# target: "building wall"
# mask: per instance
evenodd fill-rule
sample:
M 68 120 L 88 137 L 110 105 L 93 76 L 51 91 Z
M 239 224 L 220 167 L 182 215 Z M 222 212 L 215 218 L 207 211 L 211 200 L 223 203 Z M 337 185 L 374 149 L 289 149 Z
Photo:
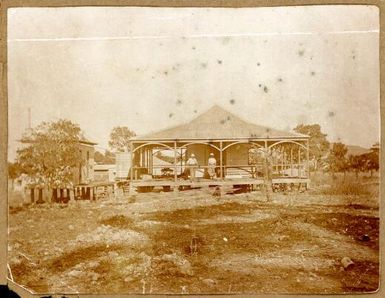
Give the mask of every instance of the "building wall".
M 249 145 L 245 144 L 237 144 L 230 147 L 225 151 L 226 159 L 226 165 L 230 166 L 233 165 L 248 165 L 249 153 Z
M 188 146 L 186 160 L 191 157 L 190 156 L 191 154 L 195 154 L 195 158 L 197 159 L 199 165 L 202 166 L 206 165 L 207 164 L 208 156 L 208 149 L 206 145 L 200 144 L 195 144 L 193 145 Z
M 114 164 L 108 164 L 110 165 L 105 164 L 101 165 L 95 164 L 94 167 L 94 181 L 105 182 L 113 182 L 115 181 L 116 173 L 116 165 Z
M 74 177 L 73 181 L 75 185 L 78 184 L 84 184 L 92 182 L 94 179 L 94 156 L 95 150 L 93 145 L 90 145 L 82 143 L 80 144 L 79 145 L 79 149 L 81 156 L 81 162 L 77 167 L 73 169 Z
M 123 179 L 121 178 L 127 179 L 125 178 L 129 177 L 129 171 L 131 167 L 131 153 L 129 152 L 124 152 L 122 153 L 116 153 L 116 157 L 115 161 L 116 165 L 116 178 Z

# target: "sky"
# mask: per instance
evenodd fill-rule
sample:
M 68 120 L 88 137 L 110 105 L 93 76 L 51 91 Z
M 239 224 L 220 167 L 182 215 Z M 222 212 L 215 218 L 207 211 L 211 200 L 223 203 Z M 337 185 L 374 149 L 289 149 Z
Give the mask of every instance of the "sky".
M 137 7 L 17 8 L 8 10 L 8 82 L 9 140 L 8 160 L 13 160 L 19 145 L 17 141 L 29 125 L 27 108 L 31 108 L 31 126 L 36 126 L 43 121 L 55 121 L 63 117 L 79 124 L 87 137 L 98 143 L 96 150 L 108 149 L 109 134 L 114 126 L 126 126 L 140 135 L 189 121 L 215 104 L 219 105 L 244 119 L 263 126 L 289 131 L 299 124 L 319 124 L 330 141 L 340 141 L 346 144 L 368 147 L 379 140 L 380 117 L 379 111 L 379 12 L 376 6 L 346 6 L 341 5 L 265 8 L 141 8 Z

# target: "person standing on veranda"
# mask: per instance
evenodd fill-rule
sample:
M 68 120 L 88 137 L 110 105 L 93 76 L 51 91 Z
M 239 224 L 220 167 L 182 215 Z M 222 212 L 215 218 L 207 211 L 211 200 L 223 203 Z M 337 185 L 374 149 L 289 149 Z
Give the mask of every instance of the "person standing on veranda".
M 198 166 L 198 162 L 196 158 L 195 159 L 195 154 L 192 153 L 190 157 L 187 161 L 186 163 L 188 171 L 190 175 L 190 180 L 194 180 L 195 178 L 195 171 Z
M 216 171 L 215 173 L 217 162 L 215 158 L 213 153 L 210 153 L 210 156 L 208 160 L 208 173 L 210 177 L 210 179 L 212 179 L 216 178 Z

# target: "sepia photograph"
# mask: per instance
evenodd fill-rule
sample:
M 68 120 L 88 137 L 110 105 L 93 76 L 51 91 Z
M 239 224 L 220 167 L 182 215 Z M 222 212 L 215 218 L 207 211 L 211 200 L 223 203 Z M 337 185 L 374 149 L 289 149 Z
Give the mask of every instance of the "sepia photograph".
M 207 7 L 20 7 L 7 9 L 8 152 L 8 242 L 7 259 L 8 279 L 32 294 L 171 294 L 175 295 L 318 294 L 356 294 L 376 292 L 379 288 L 380 115 L 379 8 L 373 5 L 314 5 L 308 6 L 230 8 Z

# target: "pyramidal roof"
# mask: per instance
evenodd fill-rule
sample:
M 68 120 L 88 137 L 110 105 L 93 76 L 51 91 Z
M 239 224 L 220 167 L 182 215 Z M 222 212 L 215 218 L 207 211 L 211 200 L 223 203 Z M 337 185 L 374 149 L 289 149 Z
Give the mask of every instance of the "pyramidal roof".
M 254 124 L 244 120 L 219 106 L 215 105 L 205 112 L 187 123 L 176 126 L 145 135 L 133 138 L 137 140 L 141 140 L 190 139 L 228 139 L 251 138 L 308 138 L 308 136 L 299 133 L 282 131 Z

